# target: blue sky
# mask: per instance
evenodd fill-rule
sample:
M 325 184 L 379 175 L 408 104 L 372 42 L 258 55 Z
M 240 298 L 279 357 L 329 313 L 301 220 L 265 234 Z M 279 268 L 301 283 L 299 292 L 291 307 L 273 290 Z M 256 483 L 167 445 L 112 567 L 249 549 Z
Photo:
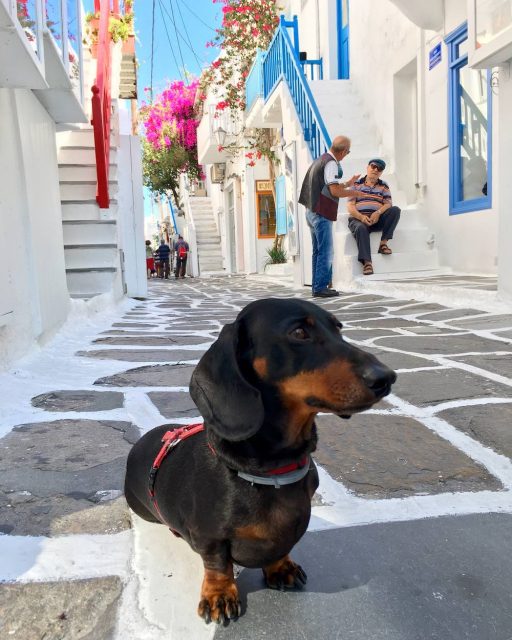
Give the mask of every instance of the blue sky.
M 184 78 L 183 67 L 194 76 L 198 76 L 202 66 L 213 61 L 218 54 L 218 48 L 207 48 L 206 43 L 215 37 L 215 29 L 221 25 L 221 5 L 213 3 L 213 0 L 155 0 L 155 20 L 153 66 L 153 89 L 155 95 L 163 89 L 168 82 Z M 135 0 L 135 24 L 137 35 L 137 57 L 140 65 L 138 72 L 139 102 L 144 96 L 144 88 L 150 86 L 151 68 L 152 12 L 153 0 Z
M 214 4 L 212 0 L 154 0 L 155 9 L 153 59 L 153 84 L 154 94 L 160 92 L 169 81 L 178 80 L 184 77 L 184 68 L 194 76 L 198 76 L 202 65 L 212 62 L 218 56 L 218 48 L 206 48 L 206 43 L 215 37 L 215 29 L 220 27 L 222 19 L 221 3 Z M 151 53 L 153 10 L 153 0 L 135 0 L 134 4 L 137 56 L 139 64 L 138 76 L 139 102 L 144 98 L 144 88 L 150 86 L 151 72 Z M 84 4 L 86 11 L 93 11 L 93 0 L 85 0 Z

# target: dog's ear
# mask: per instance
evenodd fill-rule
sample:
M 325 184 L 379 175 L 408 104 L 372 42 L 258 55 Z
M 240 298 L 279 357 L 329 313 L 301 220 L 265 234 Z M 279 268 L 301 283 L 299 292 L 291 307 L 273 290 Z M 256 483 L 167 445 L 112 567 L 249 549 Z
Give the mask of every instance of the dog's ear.
M 207 424 L 221 437 L 233 441 L 241 441 L 255 434 L 261 427 L 264 417 L 264 410 L 260 392 L 246 378 L 240 368 L 238 355 L 239 345 L 240 321 L 224 326 L 217 340 L 202 357 L 192 375 L 190 386 L 190 394 Z

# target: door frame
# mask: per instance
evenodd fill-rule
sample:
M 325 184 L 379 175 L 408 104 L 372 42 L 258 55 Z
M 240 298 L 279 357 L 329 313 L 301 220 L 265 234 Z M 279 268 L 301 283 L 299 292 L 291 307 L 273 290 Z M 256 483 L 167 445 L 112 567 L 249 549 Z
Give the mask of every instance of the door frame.
M 347 48 L 347 53 L 346 60 L 343 54 L 343 40 L 342 36 L 343 26 L 343 4 L 344 0 L 336 0 L 337 39 L 337 53 L 338 71 L 337 75 L 338 79 L 350 79 L 350 30 L 349 21 L 350 15 L 349 0 L 346 0 L 347 16 L 347 24 L 346 28 L 347 32 L 347 39 L 348 43 Z

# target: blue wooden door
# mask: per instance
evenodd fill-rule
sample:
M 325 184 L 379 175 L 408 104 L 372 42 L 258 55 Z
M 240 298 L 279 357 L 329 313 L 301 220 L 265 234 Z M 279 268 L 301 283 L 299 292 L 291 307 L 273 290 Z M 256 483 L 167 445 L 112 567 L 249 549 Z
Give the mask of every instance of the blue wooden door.
M 349 79 L 350 75 L 349 39 L 349 0 L 337 0 L 338 10 L 338 79 Z

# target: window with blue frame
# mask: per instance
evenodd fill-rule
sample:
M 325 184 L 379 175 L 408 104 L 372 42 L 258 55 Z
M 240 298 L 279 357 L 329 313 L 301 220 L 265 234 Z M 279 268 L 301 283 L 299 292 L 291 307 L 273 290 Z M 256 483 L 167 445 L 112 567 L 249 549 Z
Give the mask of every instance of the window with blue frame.
M 448 49 L 449 79 L 449 139 L 450 203 L 449 210 L 451 215 L 490 208 L 492 205 L 491 156 L 492 120 L 492 96 L 490 85 L 489 71 L 469 68 L 468 61 L 467 23 L 463 24 L 445 38 Z

